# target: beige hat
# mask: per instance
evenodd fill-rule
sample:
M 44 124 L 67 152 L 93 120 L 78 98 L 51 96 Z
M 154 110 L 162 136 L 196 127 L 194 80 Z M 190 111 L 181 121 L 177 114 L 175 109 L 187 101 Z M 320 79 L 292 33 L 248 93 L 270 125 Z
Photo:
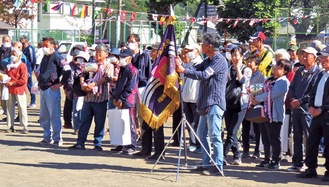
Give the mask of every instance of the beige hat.
M 318 51 L 314 48 L 312 47 L 308 47 L 302 50 L 304 51 L 304 52 L 312 54 L 317 57 L 317 55 Z
M 190 44 L 185 46 L 185 49 L 191 50 L 196 49 L 200 52 L 201 50 L 201 46 L 199 44 L 195 43 L 194 44 Z
M 78 55 L 75 57 L 75 59 L 79 57 L 84 58 L 87 62 L 89 59 L 89 54 L 88 53 L 83 51 L 79 51 Z

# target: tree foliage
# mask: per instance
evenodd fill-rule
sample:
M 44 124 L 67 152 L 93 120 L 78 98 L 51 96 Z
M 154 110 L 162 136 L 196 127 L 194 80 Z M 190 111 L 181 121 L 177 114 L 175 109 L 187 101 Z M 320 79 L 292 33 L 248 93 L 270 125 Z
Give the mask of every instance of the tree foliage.
M 19 27 L 22 23 L 23 19 L 28 20 L 34 19 L 35 15 L 29 15 L 25 10 L 29 8 L 26 3 L 30 1 L 28 0 L 22 0 L 19 7 L 14 7 L 14 1 L 0 1 L 0 20 L 10 25 L 15 26 L 16 22 Z

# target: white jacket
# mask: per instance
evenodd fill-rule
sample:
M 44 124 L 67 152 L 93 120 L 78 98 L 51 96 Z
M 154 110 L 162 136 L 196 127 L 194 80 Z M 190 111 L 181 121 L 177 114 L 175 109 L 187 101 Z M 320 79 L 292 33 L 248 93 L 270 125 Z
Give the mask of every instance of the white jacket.
M 199 80 L 194 80 L 190 78 L 185 77 L 182 89 L 182 98 L 184 102 L 196 103 L 197 101 L 198 96 L 199 92 L 200 82 Z M 203 60 L 200 55 L 199 56 L 189 62 L 190 64 L 194 66 L 198 64 L 202 63 Z

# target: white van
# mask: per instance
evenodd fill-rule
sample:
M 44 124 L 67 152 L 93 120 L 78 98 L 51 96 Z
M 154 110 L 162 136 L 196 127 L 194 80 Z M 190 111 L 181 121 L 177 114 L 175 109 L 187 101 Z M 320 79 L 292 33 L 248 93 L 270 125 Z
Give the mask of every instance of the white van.
M 62 43 L 61 41 L 58 47 L 58 53 L 64 58 L 67 63 L 71 62 L 73 57 L 72 58 L 73 52 L 74 50 L 72 49 L 79 47 L 77 48 L 84 50 L 82 51 L 86 51 L 87 49 L 87 43 L 85 42 L 67 42 L 63 41 Z

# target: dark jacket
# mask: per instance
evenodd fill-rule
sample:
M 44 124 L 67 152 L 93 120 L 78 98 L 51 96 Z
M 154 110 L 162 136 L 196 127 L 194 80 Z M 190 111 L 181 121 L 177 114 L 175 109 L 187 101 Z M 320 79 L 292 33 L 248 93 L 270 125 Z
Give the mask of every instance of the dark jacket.
M 34 48 L 32 46 L 28 45 L 27 47 L 23 49 L 22 53 L 26 56 L 27 60 L 26 64 L 28 69 L 29 74 L 30 73 L 34 70 L 36 63 L 36 57 Z
M 132 65 L 137 68 L 139 76 L 138 79 L 138 86 L 141 87 L 145 87 L 147 83 L 147 82 L 151 76 L 151 72 L 152 68 L 151 59 L 148 53 L 146 52 L 141 52 L 143 53 L 138 53 L 134 56 L 132 61 Z
M 318 76 L 315 82 L 312 86 L 312 89 L 310 93 L 310 97 L 309 106 L 312 107 L 317 108 L 321 108 L 322 112 L 322 113 L 327 112 L 329 111 L 329 80 L 328 78 L 325 84 L 323 98 L 321 107 L 315 107 L 314 102 L 315 102 L 315 98 L 318 85 L 321 79 L 325 72 L 326 71 L 321 71 L 318 75 Z
M 0 63 L 5 57 L 6 59 L 6 57 L 11 55 L 11 47 L 7 48 L 6 48 L 2 45 L 0 49 Z M 6 68 L 1 66 L 0 66 L 0 70 L 4 71 L 3 70 Z
M 289 96 L 291 100 L 297 99 L 301 102 L 301 107 L 306 111 L 308 110 L 309 94 L 312 88 L 310 85 L 313 85 L 320 71 L 320 70 L 317 65 L 314 65 L 309 71 L 305 73 L 304 71 L 305 67 L 303 66 L 298 69 L 295 73 L 294 78 L 289 88 Z M 295 111 L 296 112 L 303 112 L 300 109 Z
M 58 83 L 62 83 L 62 86 L 66 84 L 71 73 L 70 71 L 68 72 L 64 71 L 64 64 L 65 62 L 63 58 L 55 51 L 54 53 L 48 56 L 44 55 L 40 65 L 40 73 L 38 77 L 38 84 L 41 90 L 45 90 L 54 85 Z M 63 75 L 62 79 L 60 81 L 60 77 Z
M 114 98 L 116 101 L 121 100 L 122 102 L 122 108 L 134 108 L 135 106 L 138 89 L 138 78 L 137 80 L 138 75 L 138 71 L 132 64 L 128 64 L 127 66 L 121 67 L 119 73 L 114 94 Z

